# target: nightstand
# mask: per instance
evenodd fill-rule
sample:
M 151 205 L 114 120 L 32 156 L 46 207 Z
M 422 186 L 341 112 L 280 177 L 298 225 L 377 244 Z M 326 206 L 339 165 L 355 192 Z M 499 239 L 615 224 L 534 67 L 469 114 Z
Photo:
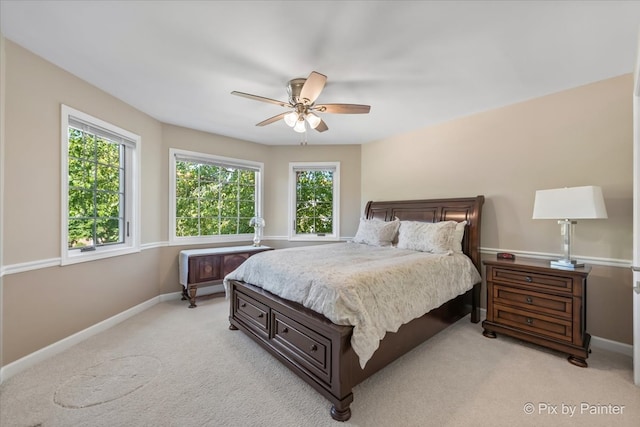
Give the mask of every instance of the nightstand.
M 496 338 L 496 333 L 506 335 L 569 354 L 568 361 L 577 366 L 586 367 L 591 336 L 586 332 L 587 277 L 592 267 L 587 266 L 573 270 L 567 270 L 550 267 L 548 261 L 531 261 L 485 260 L 487 292 L 487 315 L 482 324 L 484 330 L 483 335 L 489 338 Z

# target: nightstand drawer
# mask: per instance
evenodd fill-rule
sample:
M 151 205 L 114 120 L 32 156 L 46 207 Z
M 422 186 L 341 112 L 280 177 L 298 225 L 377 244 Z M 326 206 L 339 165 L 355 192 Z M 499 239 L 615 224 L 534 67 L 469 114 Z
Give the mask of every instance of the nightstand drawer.
M 565 277 L 557 274 L 551 275 L 520 270 L 515 270 L 499 268 L 490 269 L 493 274 L 490 280 L 511 283 L 534 289 L 543 290 L 550 290 L 556 292 L 562 292 L 571 293 L 573 289 L 573 281 L 571 277 Z
M 508 287 L 496 284 L 493 288 L 493 300 L 496 304 L 513 306 L 526 310 L 568 319 L 571 319 L 573 312 L 573 301 L 571 297 L 558 296 L 534 292 L 512 287 Z
M 537 313 L 524 311 L 520 309 L 494 304 L 493 313 L 494 322 L 524 330 L 560 340 L 570 342 L 572 341 L 572 322 L 568 320 L 559 319 Z

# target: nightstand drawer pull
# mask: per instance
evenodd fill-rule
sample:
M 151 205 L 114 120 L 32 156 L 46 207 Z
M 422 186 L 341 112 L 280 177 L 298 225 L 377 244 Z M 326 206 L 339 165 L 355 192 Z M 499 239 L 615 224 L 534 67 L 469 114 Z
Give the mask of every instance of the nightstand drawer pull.
M 526 276 L 525 279 L 526 282 L 531 283 L 533 281 L 531 277 L 530 276 Z
M 532 325 L 533 323 L 533 319 L 531 318 L 526 318 L 526 322 L 528 325 Z
M 317 351 L 318 348 L 317 345 L 313 344 L 312 346 L 311 344 L 310 351 L 313 352 Z
M 532 297 L 528 296 L 526 298 L 526 303 L 531 304 L 533 303 L 533 301 Z
M 246 307 L 246 303 L 242 303 L 241 302 L 240 307 Z
M 288 331 L 289 331 L 287 327 L 284 327 L 282 331 L 282 333 L 288 333 Z
M 263 318 L 264 317 L 264 313 L 259 313 L 257 317 L 259 318 Z

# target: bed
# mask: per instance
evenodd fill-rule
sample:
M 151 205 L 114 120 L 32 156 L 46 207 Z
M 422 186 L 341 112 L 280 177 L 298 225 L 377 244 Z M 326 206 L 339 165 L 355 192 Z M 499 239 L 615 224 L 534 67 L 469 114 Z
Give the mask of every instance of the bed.
M 410 224 L 456 222 L 463 225 L 459 250 L 475 272 L 473 281 L 465 290 L 426 312 L 399 326 L 381 334 L 383 338 L 375 343 L 373 351 L 356 340 L 366 328 L 361 323 L 344 321 L 350 316 L 335 318 L 333 311 L 324 311 L 313 305 L 307 304 L 306 294 L 301 298 L 277 291 L 287 299 L 266 289 L 289 287 L 265 283 L 250 283 L 251 272 L 258 267 L 248 263 L 255 261 L 256 265 L 269 265 L 268 261 L 280 251 L 271 251 L 258 254 L 225 278 L 225 286 L 230 302 L 230 330 L 240 329 L 331 402 L 330 416 L 335 420 L 346 421 L 351 417 L 350 405 L 353 400 L 353 388 L 365 379 L 458 320 L 469 314 L 472 323 L 480 321 L 479 309 L 480 293 L 480 231 L 483 196 L 476 197 L 382 202 L 370 200 L 365 207 L 364 219 Z M 340 257 L 340 251 L 359 250 L 356 243 L 337 243 L 335 253 Z M 450 252 L 434 256 L 437 263 L 448 262 L 459 256 Z M 402 260 L 419 257 L 421 264 L 426 256 L 403 253 L 406 249 L 397 249 Z M 381 257 L 382 248 L 366 256 Z M 321 268 L 338 272 L 340 267 L 331 268 L 324 264 Z M 291 250 L 280 250 L 286 255 L 293 259 Z

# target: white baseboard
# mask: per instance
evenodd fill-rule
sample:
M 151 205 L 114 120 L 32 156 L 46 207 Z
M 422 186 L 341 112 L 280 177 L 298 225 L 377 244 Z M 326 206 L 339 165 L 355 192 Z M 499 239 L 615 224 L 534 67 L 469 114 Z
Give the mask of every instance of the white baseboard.
M 599 337 L 595 336 L 591 336 L 591 343 L 592 347 L 606 350 L 625 355 L 626 356 L 633 357 L 633 346 L 629 344 L 622 343 Z
M 182 298 L 182 292 L 174 292 L 160 295 L 144 302 L 61 340 L 34 352 L 0 368 L 0 384 L 4 381 L 24 370 L 65 350 L 85 340 L 90 337 L 108 329 L 137 314 L 138 314 L 160 302 L 168 301 Z M 628 356 L 633 358 L 633 346 L 599 337 L 592 336 L 591 341 L 592 346 Z M 486 318 L 486 309 L 481 309 L 481 318 Z M 215 292 L 212 288 L 211 292 Z
M 146 301 L 107 319 L 89 327 L 70 336 L 49 345 L 0 368 L 0 384 L 5 380 L 28 368 L 69 348 L 92 336 L 110 328 L 135 315 L 151 307 L 159 302 L 173 299 L 181 297 L 181 292 L 173 294 L 164 294 Z
M 633 357 L 633 347 L 632 345 L 619 342 L 595 336 L 591 336 L 591 340 L 590 343 L 593 348 L 598 348 L 621 354 L 626 356 Z M 481 321 L 486 319 L 486 309 L 481 307 L 480 311 L 480 315 Z
M 169 293 L 160 295 L 158 298 L 159 298 L 159 302 L 163 302 L 173 300 L 179 299 L 183 296 L 181 292 L 175 292 L 173 293 Z

